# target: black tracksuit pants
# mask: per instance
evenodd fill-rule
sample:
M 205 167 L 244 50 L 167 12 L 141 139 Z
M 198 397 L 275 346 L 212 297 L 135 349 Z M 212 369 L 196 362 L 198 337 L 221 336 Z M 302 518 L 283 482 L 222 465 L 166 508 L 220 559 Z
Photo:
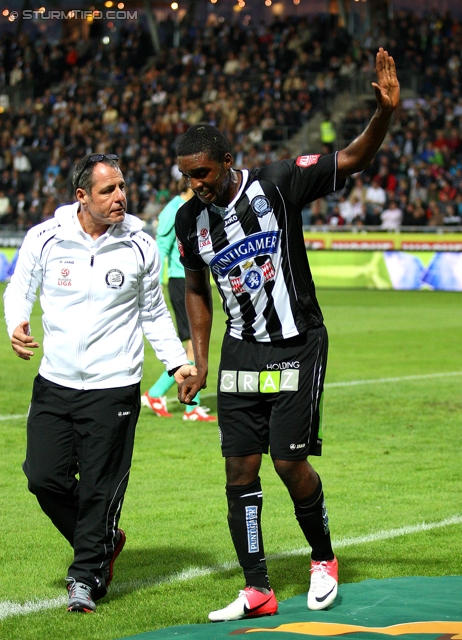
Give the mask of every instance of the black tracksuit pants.
M 35 494 L 42 509 L 74 549 L 74 559 L 68 571 L 69 576 L 92 587 L 96 599 L 105 595 L 104 571 L 111 559 L 122 505 L 130 471 L 135 431 L 140 409 L 140 384 L 100 390 L 77 390 L 55 384 L 38 375 L 34 382 L 31 405 L 27 425 L 27 452 L 23 468 L 28 480 L 29 491 Z

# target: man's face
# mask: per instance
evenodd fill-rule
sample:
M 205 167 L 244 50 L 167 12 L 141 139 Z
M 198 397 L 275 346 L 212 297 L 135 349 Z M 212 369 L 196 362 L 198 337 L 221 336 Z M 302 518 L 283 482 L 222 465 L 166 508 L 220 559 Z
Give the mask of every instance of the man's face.
M 178 157 L 178 167 L 180 171 L 186 179 L 187 183 L 202 202 L 206 204 L 213 204 L 224 207 L 228 205 L 232 198 L 230 198 L 230 181 L 229 170 L 231 166 L 232 159 L 230 154 L 226 154 L 222 163 L 219 163 L 215 160 L 210 159 L 207 153 L 201 151 L 201 153 Z
M 125 190 L 125 183 L 120 169 L 108 165 L 103 163 L 98 163 L 94 166 L 93 173 L 93 186 L 90 193 L 80 188 L 76 190 L 77 197 L 85 212 L 89 214 L 93 222 L 96 226 L 103 225 L 110 225 L 120 223 L 124 220 L 127 207 L 127 200 Z

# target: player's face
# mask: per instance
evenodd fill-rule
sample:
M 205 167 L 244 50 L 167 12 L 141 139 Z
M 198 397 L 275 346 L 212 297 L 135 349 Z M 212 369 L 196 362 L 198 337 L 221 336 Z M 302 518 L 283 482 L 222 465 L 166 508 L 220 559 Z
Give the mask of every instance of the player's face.
M 222 163 L 219 163 L 215 160 L 210 159 L 205 151 L 201 153 L 178 157 L 178 166 L 180 171 L 186 179 L 188 184 L 200 200 L 207 204 L 213 204 L 224 207 L 227 206 L 232 199 L 231 186 L 231 181 L 229 172 L 232 162 L 231 154 L 226 154 Z
M 98 226 L 110 225 L 119 223 L 124 221 L 127 205 L 127 200 L 125 190 L 125 183 L 120 169 L 101 163 L 97 163 L 93 170 L 93 185 L 90 193 L 82 189 L 77 189 L 76 194 L 81 204 L 86 215 L 90 217 L 93 225 Z

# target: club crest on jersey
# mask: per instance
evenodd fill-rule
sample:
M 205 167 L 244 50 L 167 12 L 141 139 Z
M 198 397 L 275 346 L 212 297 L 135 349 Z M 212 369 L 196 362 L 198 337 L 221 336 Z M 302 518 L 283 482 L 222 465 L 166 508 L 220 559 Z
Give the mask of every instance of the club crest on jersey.
M 125 279 L 124 275 L 120 270 L 116 269 L 111 269 L 106 275 L 105 280 L 108 288 L 115 289 L 121 289 L 123 285 Z
M 266 215 L 271 212 L 271 208 L 270 203 L 267 197 L 263 195 L 257 195 L 252 199 L 251 203 L 251 207 L 254 212 L 258 217 L 262 217 Z
M 297 157 L 296 161 L 296 165 L 300 167 L 306 168 L 317 163 L 320 157 L 320 153 L 316 155 L 309 155 L 301 156 Z

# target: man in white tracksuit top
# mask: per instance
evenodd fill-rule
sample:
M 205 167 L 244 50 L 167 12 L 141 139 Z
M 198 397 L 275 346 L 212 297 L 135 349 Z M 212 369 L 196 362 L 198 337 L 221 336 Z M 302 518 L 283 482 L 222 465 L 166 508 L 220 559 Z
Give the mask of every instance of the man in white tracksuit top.
M 188 362 L 164 300 L 159 282 L 160 264 L 158 250 L 153 239 L 142 231 L 141 221 L 126 213 L 125 183 L 115 155 L 93 154 L 81 159 L 74 168 L 73 183 L 77 203 L 58 208 L 54 217 L 32 228 L 26 235 L 13 276 L 5 292 L 5 316 L 13 349 L 19 357 L 29 360 L 38 344 L 30 334 L 29 318 L 39 287 L 44 331 L 43 356 L 34 384 L 27 426 L 27 454 L 23 466 L 31 492 L 35 494 L 41 507 L 74 549 L 74 559 L 68 571 L 69 611 L 95 611 L 94 601 L 105 595 L 112 576 L 114 562 L 125 542 L 125 534 L 117 525 L 128 480 L 135 430 L 140 408 L 140 384 L 144 357 L 143 334 L 147 337 L 158 357 L 178 383 L 196 371 Z

